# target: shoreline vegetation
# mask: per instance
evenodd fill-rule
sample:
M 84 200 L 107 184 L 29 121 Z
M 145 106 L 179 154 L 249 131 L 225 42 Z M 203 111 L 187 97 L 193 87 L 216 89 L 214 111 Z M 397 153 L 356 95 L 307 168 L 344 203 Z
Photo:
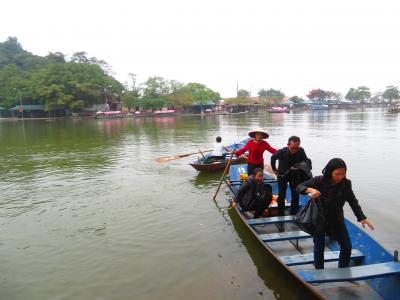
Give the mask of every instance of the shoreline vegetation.
M 150 116 L 230 114 L 270 110 L 275 107 L 288 107 L 291 111 L 313 109 L 343 109 L 370 106 L 390 106 L 400 98 L 398 87 L 393 85 L 387 87 L 385 91 L 373 93 L 365 86 L 350 88 L 345 96 L 337 92 L 320 89 L 314 89 L 307 93 L 307 100 L 297 96 L 288 97 L 284 92 L 271 88 L 267 89 L 261 88 L 256 97 L 252 97 L 249 91 L 237 88 L 236 97 L 228 98 L 221 98 L 220 94 L 203 84 L 194 82 L 184 83 L 174 80 L 168 80 L 158 76 L 153 76 L 141 83 L 137 83 L 137 74 L 129 73 L 129 80 L 122 83 L 114 78 L 111 66 L 103 60 L 88 56 L 86 52 L 77 52 L 71 55 L 66 55 L 60 52 L 50 53 L 44 57 L 35 55 L 25 50 L 15 37 L 10 37 L 0 45 L 0 118 L 5 119 L 13 118 L 52 119 L 62 117 L 93 117 L 99 112 L 120 112 L 116 117 L 133 116 L 137 117 Z

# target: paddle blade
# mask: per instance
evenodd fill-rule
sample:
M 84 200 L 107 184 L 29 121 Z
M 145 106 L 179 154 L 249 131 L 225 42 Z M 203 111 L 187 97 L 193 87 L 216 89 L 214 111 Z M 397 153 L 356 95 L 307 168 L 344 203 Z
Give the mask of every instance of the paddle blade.
M 156 161 L 159 163 L 161 163 L 176 159 L 178 158 L 174 156 L 170 156 L 168 157 L 160 157 L 156 158 Z
M 192 155 L 200 153 L 200 151 L 197 151 L 195 152 L 180 154 L 173 156 L 160 157 L 156 158 L 156 161 L 159 163 L 161 163 L 169 161 L 178 159 Z M 211 152 L 213 150 L 211 149 L 203 151 L 202 151 L 203 153 L 207 152 Z

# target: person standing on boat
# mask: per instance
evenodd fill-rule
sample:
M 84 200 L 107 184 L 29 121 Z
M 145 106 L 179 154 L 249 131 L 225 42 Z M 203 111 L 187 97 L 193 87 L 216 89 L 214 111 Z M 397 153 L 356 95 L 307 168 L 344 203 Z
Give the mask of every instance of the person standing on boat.
M 268 184 L 264 182 L 264 171 L 260 168 L 256 168 L 253 172 L 253 174 L 248 177 L 245 183 L 241 186 L 233 200 L 232 207 L 236 207 L 238 202 L 243 211 L 254 211 L 254 218 L 259 218 L 269 206 L 272 201 L 272 187 Z
M 291 203 L 290 214 L 294 216 L 297 212 L 299 207 L 299 195 L 296 190 L 297 185 L 301 183 L 299 173 L 301 171 L 296 168 L 295 165 L 301 162 L 310 162 L 304 150 L 300 145 L 300 138 L 296 136 L 291 136 L 288 140 L 287 146 L 279 150 L 271 156 L 271 166 L 278 179 L 278 185 L 279 189 L 278 196 L 278 209 L 279 215 L 284 215 L 286 192 L 288 183 L 291 191 Z M 276 166 L 276 161 L 280 162 L 277 170 Z M 307 179 L 309 178 L 304 178 L 303 181 Z
M 325 223 L 324 230 L 313 234 L 314 250 L 314 264 L 316 269 L 324 269 L 325 232 L 333 239 L 338 241 L 340 247 L 340 251 L 338 267 L 341 268 L 349 267 L 350 263 L 352 244 L 345 224 L 344 217 L 343 207 L 346 201 L 350 204 L 350 206 L 358 221 L 362 224 L 364 229 L 366 224 L 370 229 L 374 230 L 374 226 L 367 218 L 364 214 L 354 194 L 350 180 L 346 178 L 347 167 L 344 161 L 339 158 L 332 158 L 322 171 L 323 176 L 317 176 L 298 185 L 297 191 L 302 194 L 310 194 L 311 200 L 320 197 L 323 210 L 323 214 L 325 218 Z
M 253 139 L 250 139 L 242 149 L 232 151 L 232 154 L 239 156 L 248 151 L 249 153 L 247 158 L 248 162 L 247 171 L 248 175 L 252 175 L 256 168 L 264 169 L 264 160 L 263 155 L 266 150 L 273 154 L 278 151 L 268 143 L 264 140 L 269 137 L 269 134 L 265 132 L 265 130 L 261 128 L 257 128 L 250 132 L 249 131 L 249 136 Z
M 211 157 L 218 160 L 222 160 L 225 159 L 226 155 L 225 151 L 229 152 L 229 149 L 222 144 L 222 138 L 219 136 L 216 137 L 216 142 L 213 146 L 213 152 L 211 153 Z

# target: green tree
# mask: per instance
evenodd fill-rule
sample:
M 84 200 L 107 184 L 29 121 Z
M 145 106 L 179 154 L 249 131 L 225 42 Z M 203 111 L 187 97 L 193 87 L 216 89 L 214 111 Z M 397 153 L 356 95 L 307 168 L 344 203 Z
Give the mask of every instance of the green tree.
M 250 97 L 250 92 L 247 90 L 243 89 L 239 89 L 237 93 L 237 96 L 238 98 L 243 97 Z
M 200 104 L 204 104 L 209 102 L 210 101 L 214 102 L 214 103 L 220 99 L 220 95 L 216 92 L 202 84 L 198 83 L 191 82 L 182 87 L 182 90 L 192 96 L 194 103 Z
M 139 106 L 146 110 L 155 110 L 160 109 L 166 106 L 167 104 L 167 102 L 165 98 L 163 97 L 159 97 L 161 98 L 141 98 L 139 101 Z
M 137 87 L 137 75 L 133 73 L 129 73 L 128 75 L 130 79 L 130 82 L 126 82 L 125 85 L 125 89 L 122 93 L 122 101 L 125 107 L 127 107 L 130 112 L 132 108 L 133 108 L 141 106 L 140 105 L 140 99 L 139 99 L 141 95 L 140 92 L 140 88 Z
M 153 76 L 155 77 L 150 77 L 143 83 L 143 87 L 142 89 L 144 98 L 153 98 L 166 97 L 170 92 L 170 86 L 168 82 L 163 78 L 158 76 Z
M 289 102 L 290 101 L 294 104 L 301 104 L 305 102 L 306 101 L 302 98 L 297 96 L 293 96 L 289 98 Z
M 285 96 L 285 94 L 279 90 L 278 90 L 271 88 L 267 90 L 264 89 L 260 89 L 258 93 L 258 94 L 260 98 L 261 102 L 267 105 L 274 105 L 279 103 L 282 102 L 282 101 Z
M 268 95 L 268 91 L 267 90 L 262 88 L 263 89 L 259 89 L 258 94 L 260 100 L 265 102 L 266 99 Z
M 352 88 L 350 88 L 345 97 L 348 100 L 355 102 L 360 102 L 362 103 L 367 99 L 371 97 L 371 94 L 369 88 L 365 86 L 361 86 L 356 89 Z
M 60 52 L 50 53 L 45 57 L 38 57 L 24 50 L 15 38 L 10 38 L 5 42 L 0 44 L 0 105 L 7 107 L 11 107 L 19 104 L 19 94 L 25 104 L 43 104 L 48 111 L 59 105 L 65 105 L 71 109 L 78 110 L 95 103 L 104 103 L 103 87 L 107 87 L 109 91 L 109 97 L 112 98 L 122 93 L 123 87 L 120 83 L 111 76 L 107 75 L 101 67 L 96 62 L 102 62 L 94 58 L 88 59 L 85 53 L 74 54 L 72 60 L 67 62 L 64 55 Z
M 382 95 L 384 99 L 388 99 L 390 103 L 395 99 L 399 99 L 400 97 L 399 90 L 397 86 L 388 86 Z

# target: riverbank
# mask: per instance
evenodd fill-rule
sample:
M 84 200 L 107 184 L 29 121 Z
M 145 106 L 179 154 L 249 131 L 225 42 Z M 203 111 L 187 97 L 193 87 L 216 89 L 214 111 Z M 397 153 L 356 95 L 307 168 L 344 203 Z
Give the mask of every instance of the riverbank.
M 94 115 L 76 115 L 57 117 L 30 118 L 12 117 L 0 117 L 0 120 L 20 121 L 25 120 L 48 120 L 71 119 L 97 119 L 132 118 L 152 118 L 175 117 L 205 116 L 234 115 L 253 113 L 277 113 L 268 111 L 268 107 L 262 106 L 242 106 L 248 110 L 232 112 L 227 111 L 219 112 L 196 113 L 184 112 L 177 112 L 166 114 L 157 114 L 150 112 L 142 112 L 138 114 L 127 112 L 123 112 L 120 116 L 104 117 L 99 118 Z M 362 109 L 373 108 L 389 108 L 389 103 L 367 103 L 365 104 L 356 104 L 340 106 L 336 105 L 330 105 L 323 111 L 334 111 L 338 110 L 349 111 L 362 108 Z M 312 107 L 300 105 L 301 106 L 291 106 L 290 111 L 291 113 L 295 112 L 314 111 L 320 111 L 312 109 Z

